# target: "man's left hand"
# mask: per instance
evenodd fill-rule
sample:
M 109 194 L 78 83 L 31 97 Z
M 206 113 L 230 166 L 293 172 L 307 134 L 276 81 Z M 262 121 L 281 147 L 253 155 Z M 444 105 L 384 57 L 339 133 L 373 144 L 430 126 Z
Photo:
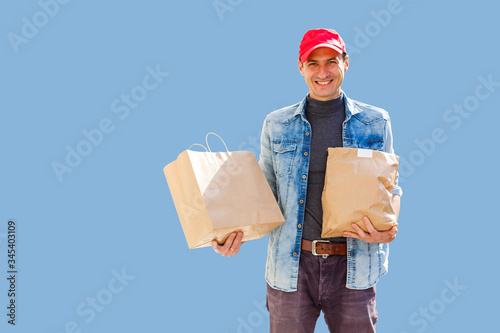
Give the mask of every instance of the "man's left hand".
M 355 232 L 344 231 L 343 236 L 346 237 L 356 238 L 371 243 L 388 243 L 394 240 L 398 231 L 397 227 L 393 227 L 389 230 L 385 231 L 378 231 L 375 229 L 367 216 L 363 216 L 363 221 L 365 225 L 368 232 L 366 232 L 362 229 L 355 223 L 351 224 Z

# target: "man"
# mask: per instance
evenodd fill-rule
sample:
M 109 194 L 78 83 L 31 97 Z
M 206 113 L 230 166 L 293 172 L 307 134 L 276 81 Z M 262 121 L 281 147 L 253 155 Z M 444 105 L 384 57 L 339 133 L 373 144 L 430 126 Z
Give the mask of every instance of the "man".
M 340 88 L 349 65 L 349 59 L 342 39 L 336 31 L 329 29 L 313 29 L 305 34 L 300 45 L 298 67 L 309 89 L 309 94 L 299 103 L 270 113 L 264 122 L 261 141 L 260 164 L 287 222 L 270 232 L 266 270 L 267 292 L 267 304 L 270 314 L 271 332 L 313 332 L 319 314 L 322 310 L 330 332 L 375 332 L 375 325 L 378 317 L 375 300 L 375 286 L 379 277 L 388 272 L 388 243 L 396 238 L 397 228 L 379 232 L 373 228 L 368 217 L 363 217 L 363 222 L 369 232 L 364 232 L 357 224 L 353 224 L 354 232 L 344 232 L 344 237 L 321 239 L 322 217 L 321 195 L 324 183 L 328 147 L 346 147 L 372 149 L 393 153 L 391 123 L 387 111 L 349 99 Z M 224 245 L 213 244 L 214 250 L 225 256 L 238 254 L 243 234 L 232 233 Z M 397 217 L 399 212 L 401 189 L 397 184 L 392 191 L 392 201 Z

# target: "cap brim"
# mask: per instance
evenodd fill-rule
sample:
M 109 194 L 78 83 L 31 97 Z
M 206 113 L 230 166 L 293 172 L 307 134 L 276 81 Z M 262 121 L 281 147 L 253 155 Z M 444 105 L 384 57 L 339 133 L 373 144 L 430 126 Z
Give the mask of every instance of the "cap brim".
M 344 52 L 340 47 L 327 43 L 322 43 L 314 46 L 307 50 L 300 58 L 301 62 L 305 62 L 309 56 L 314 50 L 322 47 L 326 47 L 332 49 L 340 54 L 343 54 Z

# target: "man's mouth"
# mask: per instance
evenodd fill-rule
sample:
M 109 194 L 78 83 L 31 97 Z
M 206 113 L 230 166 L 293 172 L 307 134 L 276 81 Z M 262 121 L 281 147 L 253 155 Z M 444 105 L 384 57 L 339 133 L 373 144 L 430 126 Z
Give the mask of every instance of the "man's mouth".
M 327 81 L 314 81 L 317 83 L 321 85 L 326 85 L 332 82 L 334 80 L 329 80 Z

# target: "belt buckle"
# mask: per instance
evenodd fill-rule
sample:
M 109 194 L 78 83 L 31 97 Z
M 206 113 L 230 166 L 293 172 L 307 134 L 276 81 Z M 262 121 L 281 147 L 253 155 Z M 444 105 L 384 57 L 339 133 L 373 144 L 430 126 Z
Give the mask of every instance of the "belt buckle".
M 316 245 L 318 242 L 323 243 L 330 243 L 330 241 L 324 240 L 313 240 L 312 243 L 312 254 L 316 256 L 320 256 L 320 255 L 324 258 L 326 258 L 330 255 L 328 254 L 318 254 L 316 251 Z

